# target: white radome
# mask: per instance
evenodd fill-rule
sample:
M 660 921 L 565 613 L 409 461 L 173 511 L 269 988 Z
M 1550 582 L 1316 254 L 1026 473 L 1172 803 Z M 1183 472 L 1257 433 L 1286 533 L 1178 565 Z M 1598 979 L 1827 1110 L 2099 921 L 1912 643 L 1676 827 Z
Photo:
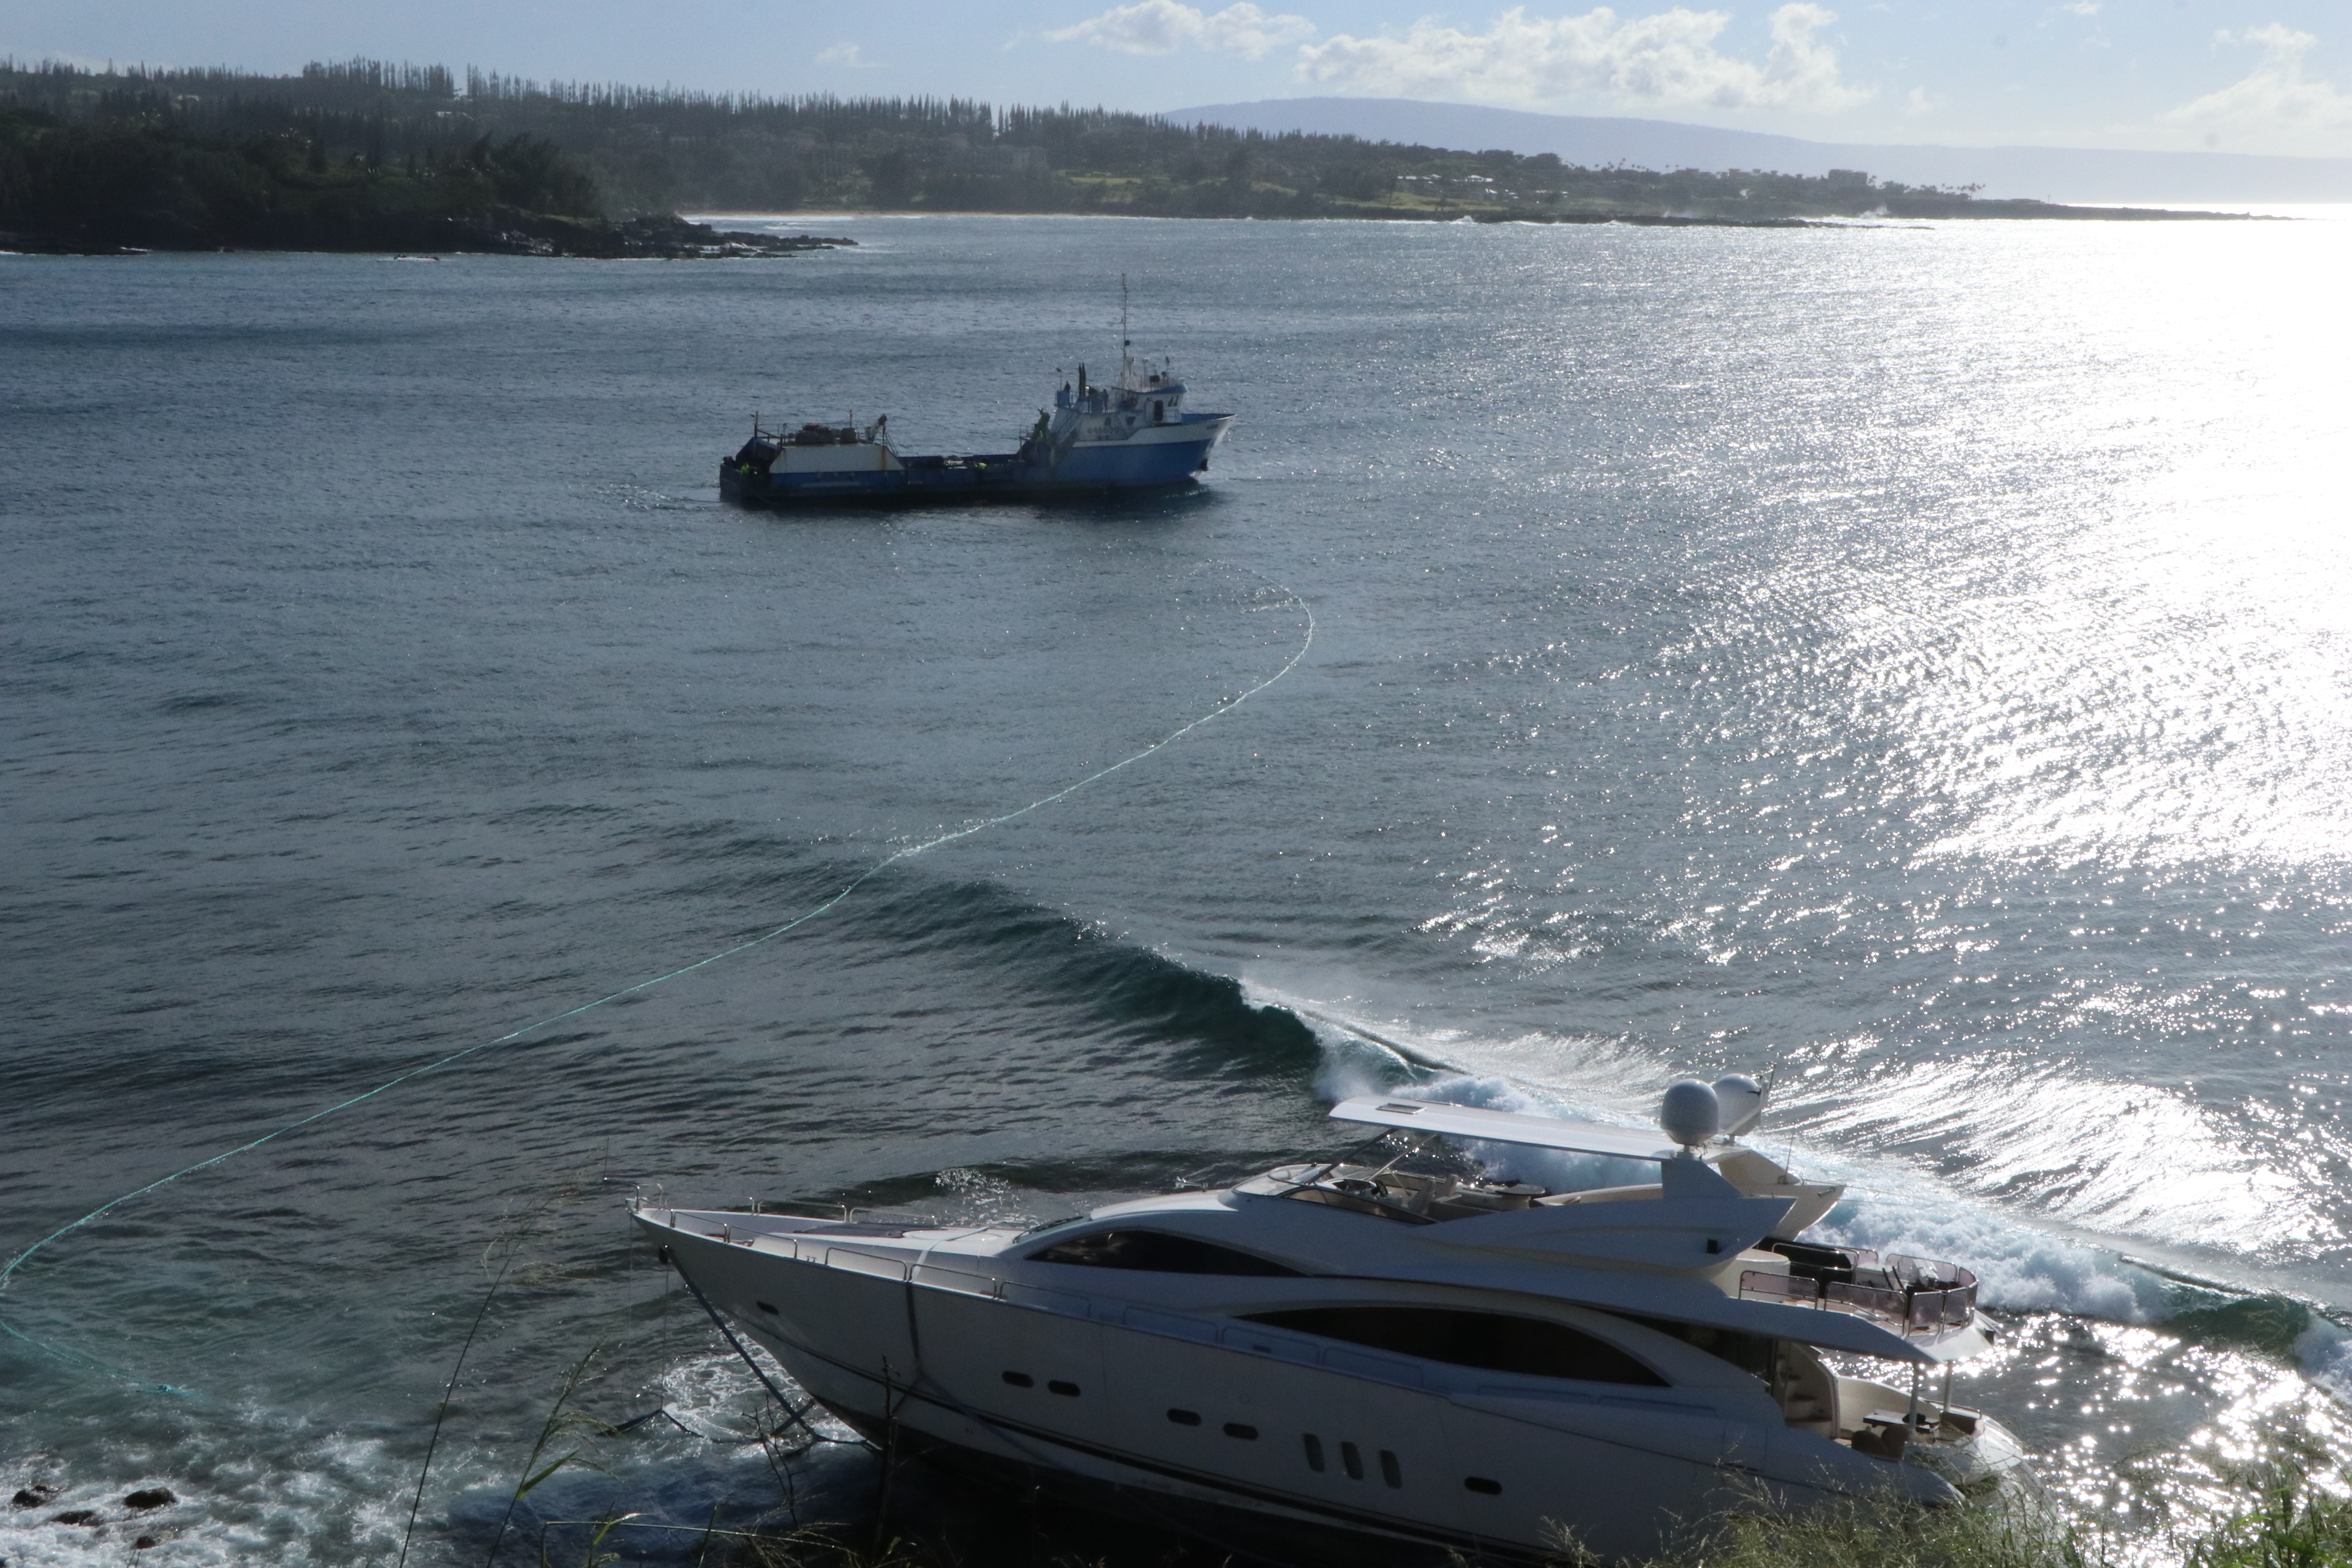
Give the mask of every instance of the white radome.
M 1719 1106 L 1719 1132 L 1727 1137 L 1736 1138 L 1751 1130 L 1762 1117 L 1766 1090 L 1757 1080 L 1745 1075 L 1732 1074 L 1717 1079 L 1711 1087 Z
M 1672 1084 L 1664 1093 L 1659 1119 L 1660 1126 L 1671 1140 L 1687 1149 L 1705 1145 L 1717 1134 L 1720 1125 L 1720 1106 L 1714 1088 L 1696 1079 L 1684 1079 Z

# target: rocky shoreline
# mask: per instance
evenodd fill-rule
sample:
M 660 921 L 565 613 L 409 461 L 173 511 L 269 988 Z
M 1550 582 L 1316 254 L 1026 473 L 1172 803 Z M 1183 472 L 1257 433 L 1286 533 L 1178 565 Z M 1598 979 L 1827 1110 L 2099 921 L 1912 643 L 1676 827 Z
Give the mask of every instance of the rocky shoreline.
M 68 1508 L 47 1517 L 47 1523 L 89 1531 L 100 1537 L 107 1536 L 110 1523 L 148 1523 L 148 1516 L 176 1506 L 181 1500 L 167 1486 L 154 1485 L 132 1490 L 120 1500 L 123 1514 L 110 1518 L 102 1508 L 85 1506 Z M 64 1497 L 67 1488 L 57 1482 L 29 1482 L 13 1494 L 10 1504 L 11 1511 L 38 1510 Z M 164 1544 L 165 1536 L 154 1533 L 141 1533 L 127 1543 L 132 1551 L 144 1551 Z
M 258 224 L 222 243 L 200 243 L 174 235 L 139 236 L 148 243 L 120 244 L 85 233 L 0 230 L 0 253 L 127 258 L 158 252 L 300 251 L 433 257 L 468 254 L 596 259 L 703 259 L 775 258 L 857 245 L 849 237 L 722 230 L 677 216 L 646 216 L 614 222 L 502 211 L 482 225 L 446 219 L 329 229 L 308 222 Z M 1433 222 L 1780 229 L 1853 226 L 1857 221 L 1941 218 L 2119 221 L 2263 221 L 2244 214 L 2069 205 L 2030 201 L 1906 203 L 1903 209 L 1853 216 L 1743 216 L 1600 210 L 1546 214 L 1481 212 L 1452 216 L 1403 214 L 1359 221 Z
M 174 232 L 122 235 L 121 226 L 110 226 L 127 244 L 87 231 L 0 230 L 0 253 L 94 257 L 130 257 L 159 252 L 296 251 L 428 256 L 478 254 L 598 259 L 704 259 L 776 258 L 856 245 L 853 238 L 719 229 L 675 216 L 648 216 L 619 221 L 572 219 L 500 209 L 485 223 L 435 219 L 352 226 L 284 220 L 256 222 L 208 244 Z

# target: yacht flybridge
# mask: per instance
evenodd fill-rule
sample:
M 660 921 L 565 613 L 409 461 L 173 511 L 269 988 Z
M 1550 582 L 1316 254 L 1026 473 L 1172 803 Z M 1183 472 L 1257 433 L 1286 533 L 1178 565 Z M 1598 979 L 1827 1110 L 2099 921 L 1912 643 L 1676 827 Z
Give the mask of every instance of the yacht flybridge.
M 1285 1164 L 1228 1188 L 1122 1202 L 1043 1227 L 907 1226 L 633 1204 L 634 1215 L 707 1302 L 766 1347 L 815 1400 L 862 1433 L 988 1465 L 1265 1558 L 1312 1555 L 1339 1541 L 1349 1552 L 1529 1560 L 1558 1552 L 1561 1529 L 1605 1558 L 1650 1555 L 1675 1531 L 1761 1489 L 1795 1506 L 1843 1493 L 1951 1503 L 2021 1467 L 2021 1448 L 1997 1422 L 1950 1402 L 1950 1364 L 1989 1347 L 1972 1275 L 1956 1266 L 1801 1240 L 1843 1189 L 1801 1182 L 1738 1136 L 1757 1121 L 1763 1090 L 1737 1077 L 1670 1089 L 1657 1135 L 1595 1123 L 1392 1098 L 1349 1099 L 1331 1116 L 1378 1131 L 1347 1156 Z M 1489 1175 L 1502 1145 L 1597 1154 L 1655 1165 L 1656 1181 L 1569 1192 Z M 1849 1376 L 1824 1355 L 1883 1363 L 1882 1378 Z

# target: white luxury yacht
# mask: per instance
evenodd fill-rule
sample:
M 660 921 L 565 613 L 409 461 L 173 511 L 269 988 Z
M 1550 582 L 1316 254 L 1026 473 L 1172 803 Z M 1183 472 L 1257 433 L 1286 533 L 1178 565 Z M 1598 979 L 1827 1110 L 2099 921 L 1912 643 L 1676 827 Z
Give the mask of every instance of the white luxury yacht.
M 1035 1229 L 881 1224 L 632 1204 L 635 1216 L 701 1298 L 764 1346 L 817 1402 L 866 1436 L 996 1468 L 1267 1559 L 1322 1554 L 1532 1560 L 1559 1552 L 1562 1531 L 1604 1558 L 1643 1557 L 1732 1501 L 1765 1491 L 1793 1506 L 1843 1493 L 1954 1502 L 2021 1467 L 2021 1448 L 1995 1421 L 1949 1403 L 1949 1364 L 1989 1347 L 1971 1274 L 1950 1265 L 1801 1241 L 1843 1189 L 1803 1183 L 1738 1138 L 1761 1113 L 1762 1089 L 1738 1077 L 1672 1087 L 1660 1121 L 1669 1138 L 1589 1122 L 1376 1096 L 1345 1100 L 1331 1115 L 1381 1130 L 1349 1157 L 1283 1165 L 1231 1187 L 1125 1202 Z M 1474 1152 L 1500 1144 L 1655 1163 L 1656 1182 L 1565 1193 L 1489 1178 Z M 1841 1374 L 1821 1352 L 1884 1363 L 1883 1380 Z

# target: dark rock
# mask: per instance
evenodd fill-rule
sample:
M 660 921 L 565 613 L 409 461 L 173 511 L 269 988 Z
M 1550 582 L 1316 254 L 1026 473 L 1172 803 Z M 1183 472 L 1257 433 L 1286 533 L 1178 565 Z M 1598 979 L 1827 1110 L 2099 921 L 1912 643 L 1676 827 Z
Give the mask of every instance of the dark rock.
M 152 1535 L 142 1535 L 135 1540 L 133 1546 L 135 1550 L 143 1550 L 152 1548 L 162 1543 L 160 1538 Z
M 89 1509 L 68 1510 L 52 1517 L 49 1522 L 75 1526 L 98 1527 L 102 1521 L 98 1510 Z
M 124 1506 L 135 1510 L 143 1510 L 172 1505 L 179 1500 L 168 1488 L 159 1486 L 133 1491 L 123 1499 Z
M 0 231 L 0 249 L 22 253 L 65 256 L 96 256 L 131 257 L 150 254 L 147 249 L 124 247 L 83 237 L 44 232 Z
M 805 236 L 788 237 L 745 231 L 721 231 L 670 215 L 647 216 L 617 222 L 583 222 L 508 212 L 500 215 L 512 225 L 494 235 L 491 248 L 505 248 L 511 253 L 609 258 L 656 258 L 670 259 L 767 258 L 788 256 L 806 251 L 855 246 L 854 239 Z
M 395 253 L 463 252 L 588 258 L 656 258 L 667 259 L 778 258 L 856 245 L 853 238 L 719 230 L 671 215 L 656 215 L 619 221 L 536 214 L 500 205 L 467 217 L 429 217 L 415 214 L 275 213 L 226 218 L 213 228 L 192 227 L 170 213 L 120 211 L 108 214 L 100 230 L 68 226 L 38 230 L 0 229 L 0 250 L 79 256 L 142 256 L 151 248 L 185 250 L 246 249 Z
M 37 1483 L 16 1491 L 12 1500 L 12 1506 L 17 1508 L 31 1508 L 40 1506 L 58 1495 L 61 1489 L 56 1485 L 48 1483 Z

